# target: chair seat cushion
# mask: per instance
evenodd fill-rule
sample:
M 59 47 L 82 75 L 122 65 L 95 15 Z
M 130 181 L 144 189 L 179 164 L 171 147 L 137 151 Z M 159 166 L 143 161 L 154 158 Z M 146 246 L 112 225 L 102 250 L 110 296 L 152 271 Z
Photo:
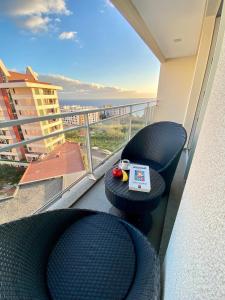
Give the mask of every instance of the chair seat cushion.
M 119 300 L 125 299 L 132 285 L 133 280 L 135 276 L 135 269 L 136 259 L 134 247 L 131 237 L 123 224 L 118 218 L 104 214 L 98 214 L 82 218 L 67 229 L 60 238 L 56 244 L 48 260 L 47 275 L 47 281 L 50 294 L 53 299 L 102 300 Z

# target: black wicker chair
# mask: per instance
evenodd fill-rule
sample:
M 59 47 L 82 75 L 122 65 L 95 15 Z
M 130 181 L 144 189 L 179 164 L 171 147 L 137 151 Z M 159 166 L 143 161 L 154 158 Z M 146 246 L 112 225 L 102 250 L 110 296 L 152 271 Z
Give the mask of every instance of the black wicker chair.
M 166 187 L 165 194 L 169 194 L 171 183 L 173 179 L 183 148 L 186 142 L 187 136 L 186 131 L 182 125 L 172 122 L 165 121 L 152 124 L 144 128 L 137 133 L 128 143 L 125 147 L 120 158 L 124 159 L 128 159 L 134 163 L 138 163 L 148 165 L 154 169 L 162 175 L 166 183 Z
M 0 299 L 33 299 L 42 300 L 51 299 L 108 300 L 142 300 L 159 299 L 159 262 L 154 250 L 144 236 L 135 228 L 121 219 L 105 213 L 100 213 L 93 211 L 68 209 L 53 211 L 36 215 L 9 223 L 0 225 Z

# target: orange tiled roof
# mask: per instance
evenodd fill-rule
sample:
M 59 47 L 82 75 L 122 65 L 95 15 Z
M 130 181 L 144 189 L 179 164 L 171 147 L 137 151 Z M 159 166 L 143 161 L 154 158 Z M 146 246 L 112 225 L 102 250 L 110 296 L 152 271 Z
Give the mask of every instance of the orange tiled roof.
M 8 78 L 9 82 L 28 82 L 35 83 L 46 84 L 51 85 L 51 83 L 43 82 L 36 80 L 35 80 L 31 74 L 21 73 L 10 71 L 9 70 L 10 77 Z
M 60 176 L 77 172 L 83 171 L 85 170 L 80 150 L 79 144 L 70 142 L 65 142 L 65 143 L 56 147 L 52 152 L 48 154 L 43 158 L 36 161 L 30 163 L 22 177 L 19 183 L 26 183 L 34 181 L 39 181 L 54 177 Z
M 25 80 L 29 81 L 31 80 L 33 81 L 34 79 L 32 75 L 31 74 L 21 73 L 10 71 L 9 70 L 10 78 L 9 76 L 9 81 L 21 80 Z

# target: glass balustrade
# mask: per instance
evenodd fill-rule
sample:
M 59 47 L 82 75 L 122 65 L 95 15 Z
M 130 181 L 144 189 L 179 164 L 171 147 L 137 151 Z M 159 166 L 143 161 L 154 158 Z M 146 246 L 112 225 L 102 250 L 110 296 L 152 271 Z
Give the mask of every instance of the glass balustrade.
M 53 202 L 62 197 L 63 193 L 87 175 L 92 173 L 110 157 L 124 147 L 131 137 L 135 135 L 141 128 L 152 122 L 156 101 L 143 104 L 122 106 L 123 107 L 105 109 L 93 110 L 95 112 L 99 112 L 98 119 L 90 117 L 90 111 L 83 111 L 82 114 L 75 112 L 68 114 L 60 114 L 51 118 L 49 116 L 33 117 L 27 119 L 4 122 L 0 122 L 1 133 L 8 133 L 1 135 L 1 139 L 6 141 L 0 144 L 0 223 L 7 222 L 33 213 L 45 205 Z M 77 118 L 70 118 L 70 124 L 65 117 L 77 116 Z

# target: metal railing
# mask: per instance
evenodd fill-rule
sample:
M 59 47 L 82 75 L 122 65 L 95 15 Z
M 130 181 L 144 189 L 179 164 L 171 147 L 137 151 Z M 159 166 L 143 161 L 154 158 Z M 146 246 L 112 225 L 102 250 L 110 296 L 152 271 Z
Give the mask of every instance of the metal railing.
M 91 174 L 93 171 L 93 166 L 91 156 L 90 128 L 90 125 L 95 125 L 119 118 L 129 116 L 129 136 L 128 141 L 131 137 L 132 114 L 143 111 L 145 111 L 145 125 L 151 122 L 154 111 L 154 107 L 156 106 L 156 100 L 151 100 L 153 101 L 137 103 L 126 105 L 115 106 L 104 108 L 85 110 L 55 114 L 50 114 L 45 116 L 24 118 L 4 121 L 0 122 L 0 129 L 4 129 L 10 127 L 18 126 L 47 120 L 56 119 L 60 119 L 71 116 L 80 115 L 84 115 L 85 121 L 84 125 L 73 126 L 65 129 L 48 134 L 25 140 L 5 146 L 0 148 L 0 152 L 5 152 L 15 148 L 57 136 L 64 133 L 76 130 L 85 129 L 87 130 L 87 148 L 89 167 Z M 92 113 L 109 111 L 123 108 L 128 108 L 129 111 L 125 113 L 116 115 L 94 122 L 90 124 L 88 114 Z M 142 108 L 136 109 L 132 109 L 136 106 L 142 106 Z
M 122 148 L 132 137 L 138 130 L 149 124 L 153 121 L 153 115 L 156 104 L 156 100 L 151 100 L 132 104 L 107 107 L 95 109 L 61 113 L 42 116 L 8 120 L 0 122 L 0 129 L 13 128 L 20 126 L 54 119 L 55 120 L 78 115 L 84 115 L 84 124 L 70 127 L 44 135 L 34 137 L 11 144 L 4 145 L 2 144 L 0 148 L 0 156 L 3 151 L 4 154 L 14 148 L 19 148 L 23 146 L 54 137 L 62 135 L 67 135 L 73 132 L 85 132 L 83 139 L 85 142 L 85 147 L 87 166 L 84 173 L 81 177 L 77 179 L 69 186 L 65 190 L 66 190 L 76 183 L 87 174 L 91 174 L 93 175 L 96 168 L 103 163 Z M 115 137 L 115 145 L 113 145 L 112 149 L 103 149 L 95 150 L 99 148 L 98 141 L 96 137 L 96 133 L 100 132 L 101 134 L 105 132 L 107 138 L 110 142 L 110 135 L 107 136 L 107 130 L 115 127 L 115 132 L 119 125 L 124 130 L 121 139 Z M 94 122 L 89 122 L 89 113 L 101 113 L 108 117 L 106 117 Z M 48 202 L 49 203 L 58 196 L 63 194 L 64 190 L 58 194 L 53 196 Z M 98 150 L 101 154 L 101 158 L 96 161 L 95 153 L 99 154 Z M 117 109 L 119 114 L 112 115 L 112 110 L 114 114 Z
M 98 112 L 103 112 L 117 109 L 128 108 L 135 106 L 145 105 L 148 107 L 152 107 L 156 106 L 157 102 L 156 100 L 150 100 L 152 101 L 147 101 L 143 102 L 124 105 L 114 106 L 110 107 L 106 107 L 88 110 L 83 110 L 71 112 L 67 112 L 55 114 L 51 114 L 43 116 L 35 117 L 22 118 L 20 119 L 8 120 L 0 122 L 0 129 L 3 128 L 10 127 L 27 124 L 32 123 L 34 123 L 38 121 L 43 121 L 47 120 L 63 118 L 76 115 L 83 115 Z M 143 109 L 144 108 L 140 109 L 143 110 Z

